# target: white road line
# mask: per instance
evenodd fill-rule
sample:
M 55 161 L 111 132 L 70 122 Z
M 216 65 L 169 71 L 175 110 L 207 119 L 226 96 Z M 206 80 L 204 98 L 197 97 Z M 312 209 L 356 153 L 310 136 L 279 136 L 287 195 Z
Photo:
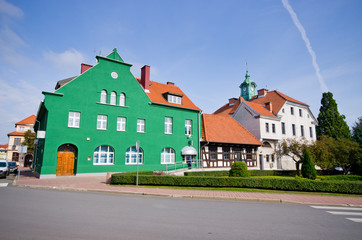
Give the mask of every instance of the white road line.
M 325 206 L 310 206 L 313 208 L 320 209 L 324 209 L 339 210 L 345 210 L 358 211 L 362 211 L 362 208 L 346 207 L 341 207 Z
M 0 183 L 0 187 L 7 187 L 8 185 L 8 183 Z
M 336 215 L 351 215 L 358 216 L 362 216 L 362 211 L 361 213 L 359 212 L 342 212 L 330 211 L 326 211 L 326 212 Z
M 361 222 L 362 224 L 362 218 L 345 218 L 354 222 Z

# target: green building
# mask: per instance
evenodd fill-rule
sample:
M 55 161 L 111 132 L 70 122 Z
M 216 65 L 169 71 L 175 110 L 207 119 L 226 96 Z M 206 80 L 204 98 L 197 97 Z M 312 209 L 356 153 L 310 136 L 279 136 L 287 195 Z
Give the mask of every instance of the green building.
M 40 105 L 34 128 L 37 134 L 34 162 L 34 169 L 40 178 L 67 175 L 104 175 L 108 172 L 122 172 L 135 171 L 139 164 L 139 170 L 166 170 L 192 158 L 196 166 L 195 159 L 199 159 L 200 121 L 201 110 L 171 81 L 166 84 L 150 81 L 150 66 L 144 66 L 141 70 L 141 79 L 136 79 L 129 70 L 132 65 L 124 62 L 115 49 L 107 57 L 97 56 L 97 64 L 93 66 L 82 64 L 81 69 L 81 75 L 60 81 L 56 85 L 54 92 L 43 92 L 44 98 Z M 137 156 L 136 141 L 140 142 Z

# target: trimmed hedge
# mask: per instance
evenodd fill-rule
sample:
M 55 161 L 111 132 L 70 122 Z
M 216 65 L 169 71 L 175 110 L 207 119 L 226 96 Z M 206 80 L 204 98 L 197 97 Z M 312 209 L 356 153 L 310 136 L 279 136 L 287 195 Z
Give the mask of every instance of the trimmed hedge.
M 297 176 L 297 174 L 296 170 L 248 170 L 250 176 L 289 176 L 293 177 Z M 200 171 L 198 172 L 186 172 L 185 171 L 184 176 L 200 176 L 219 177 L 227 176 L 229 175 L 229 171 Z M 334 170 L 317 170 L 317 175 L 321 176 L 342 174 L 342 173 Z
M 318 181 L 298 178 L 294 179 L 268 178 L 242 178 L 232 177 L 234 178 L 226 177 L 185 177 L 166 175 L 141 175 L 139 178 L 139 185 L 177 186 L 200 187 L 225 187 L 248 188 L 282 190 L 316 192 L 328 192 L 339 193 L 358 194 L 362 194 L 362 183 L 354 181 L 345 182 L 335 181 Z M 123 184 L 132 185 L 136 183 L 136 175 L 112 174 L 112 184 Z

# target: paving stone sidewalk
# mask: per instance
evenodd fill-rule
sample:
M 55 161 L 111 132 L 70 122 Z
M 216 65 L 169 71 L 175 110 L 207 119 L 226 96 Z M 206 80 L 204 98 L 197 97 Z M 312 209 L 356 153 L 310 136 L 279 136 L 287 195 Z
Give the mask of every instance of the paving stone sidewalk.
M 248 192 L 226 191 L 176 189 L 135 186 L 117 186 L 106 184 L 106 177 L 82 177 L 76 176 L 59 177 L 48 179 L 37 179 L 29 170 L 22 172 L 19 180 L 14 181 L 13 185 L 23 187 L 46 188 L 64 190 L 89 191 L 115 193 L 130 194 L 149 195 L 171 197 L 196 198 L 205 199 L 235 200 L 238 201 L 260 201 L 284 203 L 312 204 L 319 205 L 332 205 L 355 206 L 362 207 L 362 197 L 353 197 L 333 196 L 298 194 Z

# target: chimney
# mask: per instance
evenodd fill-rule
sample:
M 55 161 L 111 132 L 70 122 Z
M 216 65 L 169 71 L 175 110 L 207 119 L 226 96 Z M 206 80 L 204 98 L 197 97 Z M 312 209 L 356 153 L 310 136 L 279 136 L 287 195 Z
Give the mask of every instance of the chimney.
M 145 91 L 145 92 L 149 92 L 150 78 L 150 66 L 146 65 L 141 68 L 141 84 Z
M 264 88 L 265 89 L 262 89 L 258 90 L 258 97 L 262 97 L 265 96 L 268 92 L 268 90 Z
M 88 70 L 89 69 L 93 67 L 94 66 L 82 63 L 81 66 L 81 74 Z
M 265 106 L 271 113 L 273 111 L 272 106 L 272 102 L 267 102 L 266 104 L 265 102 Z
M 167 85 L 173 86 L 176 85 L 172 82 L 167 82 Z
M 234 105 L 237 99 L 235 98 L 230 98 L 229 101 L 229 106 Z

